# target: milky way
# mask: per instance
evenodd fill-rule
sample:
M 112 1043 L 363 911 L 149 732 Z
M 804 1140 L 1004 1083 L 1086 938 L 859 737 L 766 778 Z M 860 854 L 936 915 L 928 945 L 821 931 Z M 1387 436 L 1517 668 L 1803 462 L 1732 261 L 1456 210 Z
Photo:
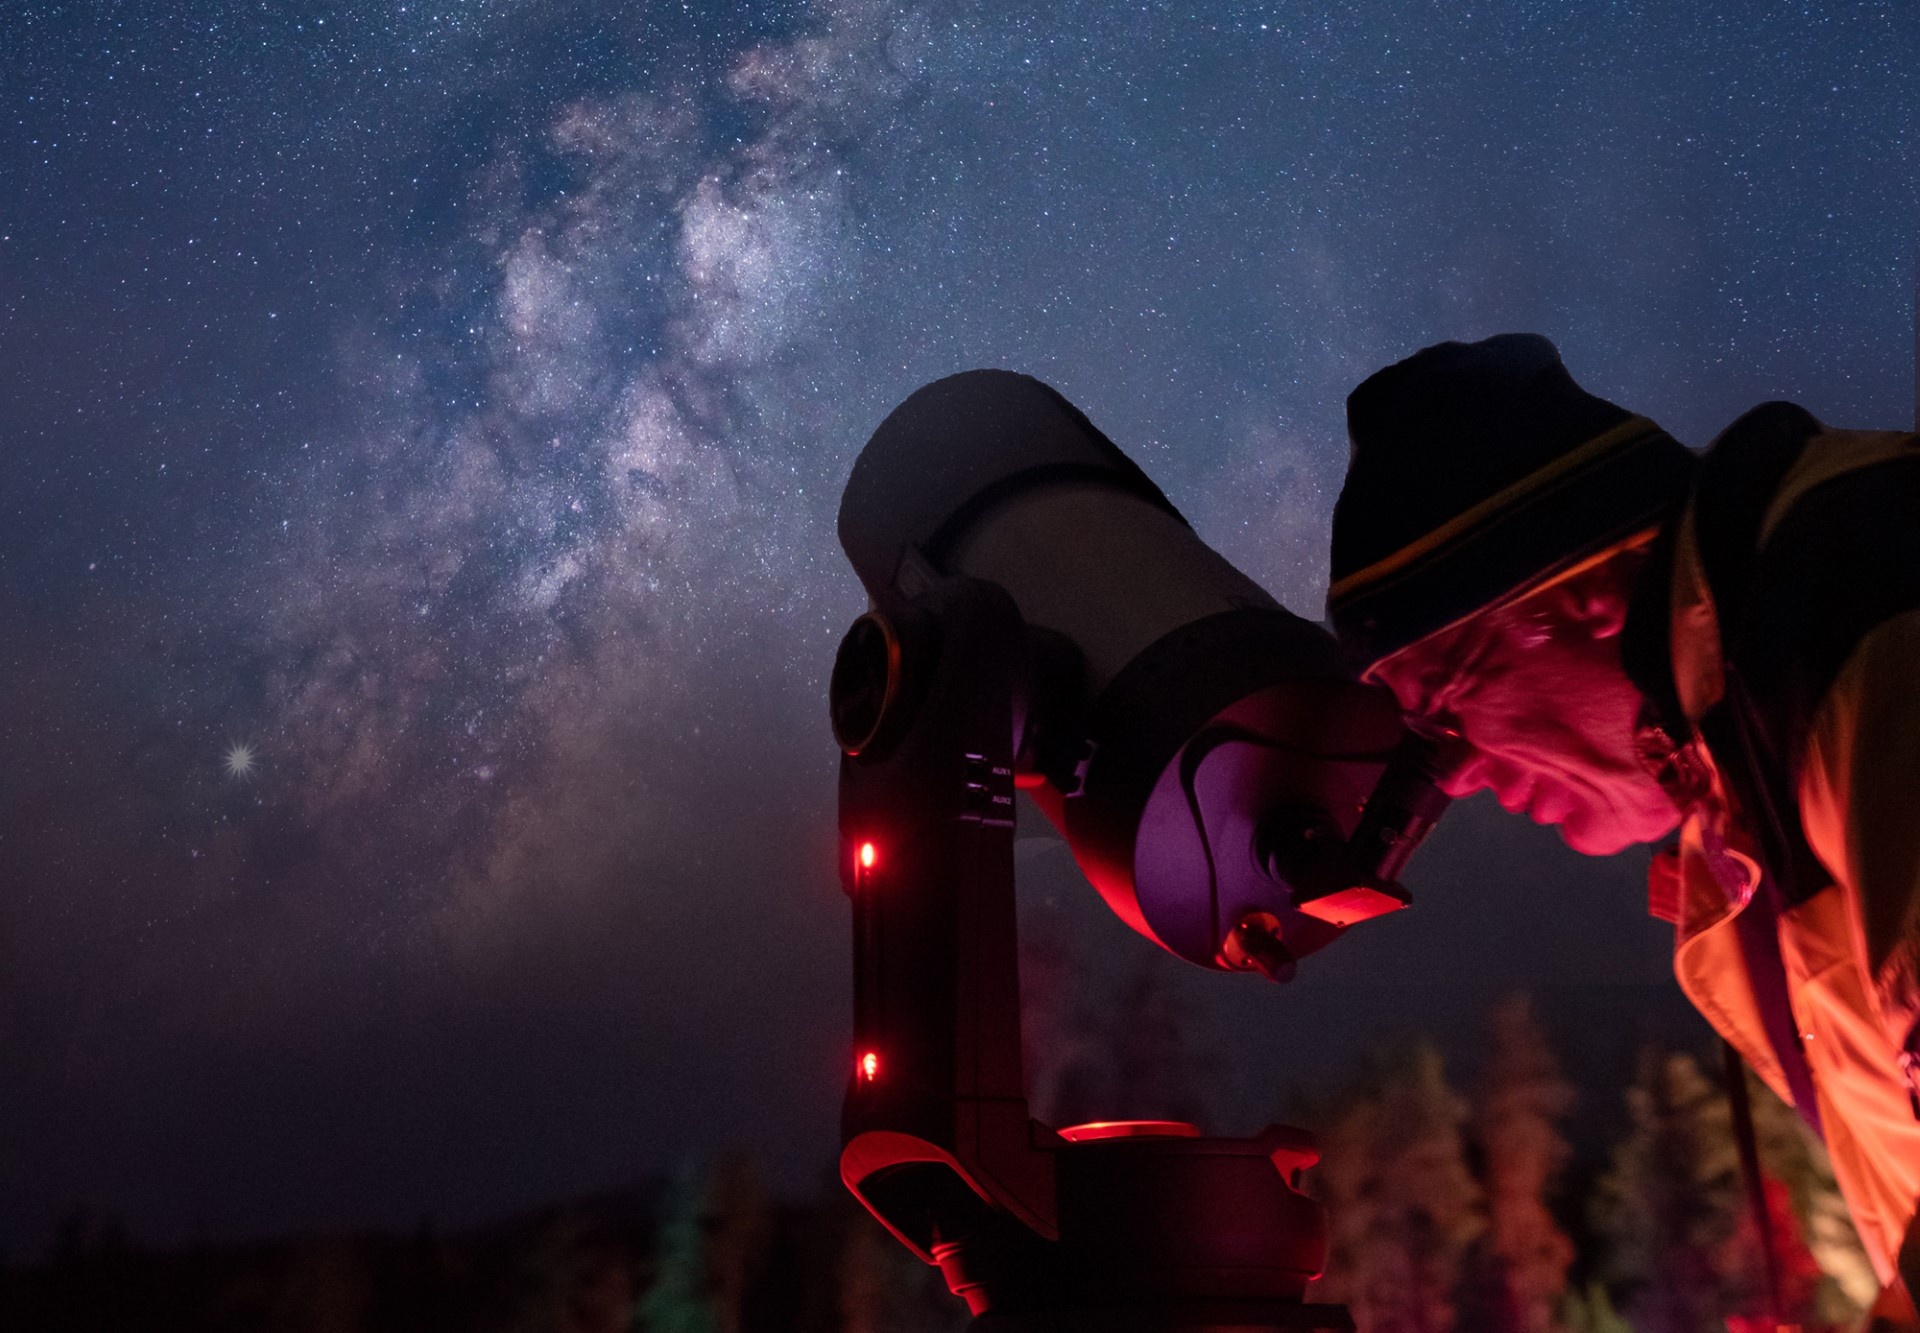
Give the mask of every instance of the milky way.
M 836 635 L 862 604 L 831 537 L 840 480 L 874 423 L 919 383 L 970 365 L 1011 365 L 1054 381 L 1161 481 L 1205 536 L 1297 609 L 1318 613 L 1328 516 L 1345 459 L 1341 398 L 1368 371 L 1429 341 L 1529 327 L 1557 339 L 1577 377 L 1697 443 L 1759 398 L 1787 395 L 1842 425 L 1907 420 L 1920 137 L 1920 30 L 1902 6 L 1764 10 L 1741 23 L 1628 9 L 1566 18 L 1532 6 L 1047 7 L 1040 17 L 984 5 L 845 2 L 803 6 L 324 5 L 302 15 L 132 5 L 76 16 L 30 6 L 0 57 L 10 112 L 0 171 L 0 843 L 0 1135 L 0 1238 L 31 1249 L 60 1212 L 88 1201 L 158 1238 L 485 1214 L 631 1179 L 728 1142 L 752 1142 L 790 1186 L 828 1161 L 845 1044 L 844 911 L 831 875 L 833 757 L 820 692 Z M 1521 830 L 1524 856 L 1624 932 L 1603 961 L 1580 924 L 1538 924 L 1517 951 L 1470 913 L 1327 957 L 1324 977 L 1443 985 L 1465 950 L 1493 981 L 1659 982 L 1662 939 L 1640 921 L 1632 865 L 1579 868 Z M 1470 883 L 1466 853 L 1436 849 L 1438 884 Z

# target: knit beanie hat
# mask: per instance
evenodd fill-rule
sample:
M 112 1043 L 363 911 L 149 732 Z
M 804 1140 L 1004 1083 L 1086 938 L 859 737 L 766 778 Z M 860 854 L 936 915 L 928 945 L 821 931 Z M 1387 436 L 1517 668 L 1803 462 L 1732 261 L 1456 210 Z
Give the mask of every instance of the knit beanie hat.
M 1475 343 L 1449 342 L 1430 347 L 1369 377 L 1347 398 L 1350 464 L 1333 519 L 1328 614 L 1338 636 L 1366 669 L 1418 640 L 1539 585 L 1663 520 L 1684 497 L 1698 460 L 1651 421 L 1586 392 L 1570 377 L 1551 341 L 1534 334 L 1506 334 Z

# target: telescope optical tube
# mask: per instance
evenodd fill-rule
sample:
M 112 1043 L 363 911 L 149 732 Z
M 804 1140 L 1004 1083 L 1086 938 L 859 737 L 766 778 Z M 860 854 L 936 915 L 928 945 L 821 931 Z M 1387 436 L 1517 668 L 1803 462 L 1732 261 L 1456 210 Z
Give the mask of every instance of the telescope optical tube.
M 1198 538 L 1164 493 L 1078 410 L 1041 381 L 1005 371 L 979 370 L 939 380 L 913 394 L 882 422 L 854 465 L 839 512 L 839 540 L 876 605 L 899 604 L 947 576 L 968 576 L 1004 587 L 1035 634 L 1035 658 L 1067 678 L 1032 700 L 1030 764 L 1022 779 L 1112 910 L 1140 933 L 1200 966 L 1260 971 L 1282 980 L 1296 958 L 1336 936 L 1341 926 L 1298 911 L 1266 852 L 1276 822 L 1297 818 L 1336 845 L 1355 833 L 1364 804 L 1405 732 L 1391 694 L 1353 680 L 1331 635 L 1286 609 Z

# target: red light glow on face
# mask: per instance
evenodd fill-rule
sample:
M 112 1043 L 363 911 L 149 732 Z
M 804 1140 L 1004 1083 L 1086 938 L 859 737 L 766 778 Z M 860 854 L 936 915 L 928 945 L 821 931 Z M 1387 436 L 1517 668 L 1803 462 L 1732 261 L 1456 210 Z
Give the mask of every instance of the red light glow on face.
M 859 1074 L 862 1080 L 869 1083 L 874 1082 L 877 1078 L 879 1063 L 877 1053 L 873 1051 L 867 1051 L 860 1056 L 858 1063 Z
M 876 859 L 876 850 L 874 844 L 870 841 L 861 843 L 857 855 L 859 865 L 864 869 L 870 869 L 874 866 Z

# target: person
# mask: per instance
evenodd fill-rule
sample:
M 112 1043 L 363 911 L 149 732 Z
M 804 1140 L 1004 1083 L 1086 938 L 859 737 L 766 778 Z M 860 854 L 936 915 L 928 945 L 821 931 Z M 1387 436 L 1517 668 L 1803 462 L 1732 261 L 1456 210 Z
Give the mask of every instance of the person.
M 1569 847 L 1598 856 L 1677 835 L 1654 856 L 1649 903 L 1676 926 L 1675 972 L 1687 996 L 1762 1078 L 1824 1135 L 1838 1182 L 1884 1288 L 1874 1327 L 1920 1328 L 1909 1292 L 1920 1288 L 1920 916 L 1920 435 L 1828 429 L 1801 407 L 1776 401 L 1747 412 L 1697 455 L 1649 421 L 1579 387 L 1545 337 L 1517 334 L 1431 347 L 1366 379 L 1347 400 L 1352 455 L 1333 518 L 1328 617 L 1366 678 L 1386 684 L 1425 729 L 1455 736 L 1462 759 L 1444 781 L 1453 796 L 1489 789 L 1506 809 L 1557 827 Z

